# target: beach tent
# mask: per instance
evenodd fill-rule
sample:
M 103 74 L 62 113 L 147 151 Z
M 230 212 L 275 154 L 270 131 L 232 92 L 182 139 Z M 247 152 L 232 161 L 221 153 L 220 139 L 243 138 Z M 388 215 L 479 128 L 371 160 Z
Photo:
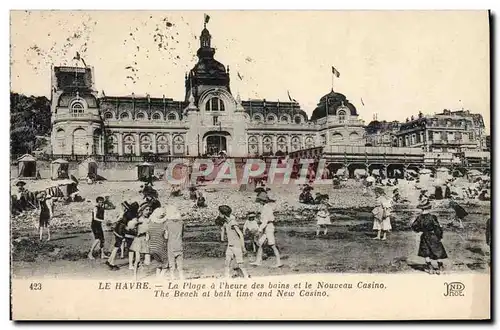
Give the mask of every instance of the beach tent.
M 346 170 L 348 169 L 344 168 L 341 168 L 337 170 L 336 175 L 339 176 L 345 176 L 346 174 Z
M 429 169 L 423 168 L 425 169 L 421 169 L 419 172 L 419 174 L 424 175 L 429 175 L 433 172 Z
M 51 179 L 54 180 L 69 179 L 69 164 L 66 160 L 60 159 L 55 159 L 51 164 Z
M 36 160 L 32 155 L 26 154 L 24 155 L 18 159 L 18 177 L 24 179 L 36 179 L 37 175 Z
M 447 168 L 441 167 L 436 170 L 436 176 L 435 174 L 436 179 L 442 180 L 446 180 L 450 178 L 450 174 L 448 173 L 450 172 Z
M 95 180 L 97 177 L 97 171 L 98 167 L 97 163 L 94 159 L 89 157 L 80 163 L 78 167 L 78 175 L 79 179 L 86 179 L 87 177 L 91 178 Z
M 154 165 L 150 163 L 144 162 L 144 163 L 137 165 L 137 169 L 138 179 L 140 181 L 152 181 L 152 179 L 154 175 Z
M 476 170 L 469 170 L 471 171 L 467 171 L 469 172 L 467 173 L 469 177 L 481 176 L 483 174 L 480 171 Z
M 354 172 L 354 176 L 360 178 L 367 176 L 367 171 L 364 169 L 355 169 Z

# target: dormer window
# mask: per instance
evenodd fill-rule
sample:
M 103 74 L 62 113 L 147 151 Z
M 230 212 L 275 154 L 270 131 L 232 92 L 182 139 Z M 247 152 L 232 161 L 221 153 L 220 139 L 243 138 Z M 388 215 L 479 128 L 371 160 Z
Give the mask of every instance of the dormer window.
M 340 123 L 344 123 L 346 118 L 346 112 L 343 110 L 341 110 L 337 112 L 339 120 Z
M 80 101 L 75 101 L 71 106 L 71 114 L 76 117 L 81 116 L 84 114 L 85 107 L 84 106 Z
M 170 121 L 175 121 L 177 119 L 177 115 L 176 117 L 175 113 L 172 112 L 168 114 L 167 119 Z
M 225 109 L 224 102 L 220 99 L 216 97 L 214 97 L 207 101 L 207 102 L 205 105 L 205 111 L 225 111 Z

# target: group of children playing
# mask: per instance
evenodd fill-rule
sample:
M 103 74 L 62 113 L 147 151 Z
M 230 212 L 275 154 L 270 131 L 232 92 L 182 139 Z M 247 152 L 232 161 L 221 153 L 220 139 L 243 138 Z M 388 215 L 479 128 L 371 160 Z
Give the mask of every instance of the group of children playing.
M 136 202 L 130 204 L 126 202 L 122 202 L 123 213 L 115 223 L 104 223 L 104 217 L 105 210 L 103 197 L 97 197 L 95 206 L 92 213 L 91 227 L 94 238 L 88 257 L 90 259 L 94 259 L 93 253 L 98 245 L 101 258 L 108 258 L 106 264 L 112 271 L 120 268 L 114 263 L 120 250 L 122 259 L 124 256 L 124 251 L 128 249 L 129 269 L 137 271 L 142 256 L 144 256 L 144 264 L 149 265 L 153 259 L 159 264 L 156 270 L 157 276 L 164 276 L 167 269 L 170 269 L 170 277 L 174 280 L 176 268 L 178 270 L 179 278 L 183 280 L 183 240 L 184 226 L 181 214 L 175 206 L 169 205 L 162 207 L 158 200 L 149 195 L 141 206 Z M 106 256 L 104 252 L 104 245 L 105 241 L 103 223 L 112 226 L 114 239 L 110 256 Z

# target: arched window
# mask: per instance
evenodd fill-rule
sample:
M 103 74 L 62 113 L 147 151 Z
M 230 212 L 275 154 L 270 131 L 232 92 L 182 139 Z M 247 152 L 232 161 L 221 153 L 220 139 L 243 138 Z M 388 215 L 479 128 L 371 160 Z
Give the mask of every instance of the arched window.
M 257 122 L 262 122 L 263 118 L 262 115 L 258 114 L 257 114 L 253 116 L 253 120 Z
M 114 115 L 113 117 L 113 113 L 108 111 L 108 113 L 107 111 L 104 115 L 105 119 L 113 119 Z
M 135 152 L 135 139 L 132 135 L 128 135 L 123 138 L 124 153 L 127 154 L 134 154 Z
M 128 112 L 123 112 L 122 114 L 121 112 L 120 119 L 124 120 L 129 119 L 129 115 Z
M 169 121 L 173 121 L 177 120 L 177 117 L 175 113 L 171 112 L 170 112 L 167 117 L 167 118 Z
M 305 141 L 306 147 L 307 149 L 312 148 L 314 147 L 315 143 L 314 144 L 314 139 L 311 137 L 307 137 Z
M 84 105 L 80 102 L 74 102 L 71 107 L 71 111 L 72 115 L 77 117 L 83 115 L 84 113 L 84 109 L 85 109 Z
M 300 115 L 296 115 L 298 116 L 295 116 L 294 120 L 295 124 L 301 124 L 302 122 L 302 117 Z
M 152 142 L 150 137 L 148 136 L 150 135 L 143 135 L 140 139 L 141 154 L 149 153 L 153 152 L 152 147 Z
M 292 151 L 296 151 L 301 149 L 300 148 L 301 143 L 299 137 L 295 136 L 293 138 L 292 136 L 291 143 Z
M 279 136 L 277 139 L 277 149 L 280 151 L 285 152 L 289 151 L 287 149 L 287 142 L 286 137 L 282 136 Z
M 153 120 L 161 120 L 161 115 L 158 113 L 154 113 L 152 117 Z
M 266 121 L 270 123 L 274 123 L 276 120 L 276 116 L 271 114 L 267 116 Z
M 224 102 L 220 99 L 216 97 L 214 97 L 207 101 L 207 102 L 205 106 L 205 110 L 208 111 L 225 111 L 225 109 Z
M 253 136 L 250 136 L 248 140 L 248 150 L 250 155 L 255 155 L 259 153 L 259 145 L 257 137 Z
M 344 123 L 345 121 L 346 116 L 346 112 L 343 110 L 341 110 L 337 112 L 339 120 L 340 123 Z
M 157 152 L 160 154 L 169 154 L 170 152 L 169 142 L 168 138 L 164 135 L 160 135 L 157 139 Z
M 271 137 L 269 136 L 265 136 L 263 139 L 263 153 L 267 153 L 265 154 L 272 153 L 273 151 L 273 142 Z
M 280 122 L 287 123 L 288 123 L 289 119 L 287 116 L 283 116 L 280 118 Z
M 140 120 L 144 120 L 145 118 L 145 114 L 142 112 L 141 112 L 136 115 L 136 119 Z

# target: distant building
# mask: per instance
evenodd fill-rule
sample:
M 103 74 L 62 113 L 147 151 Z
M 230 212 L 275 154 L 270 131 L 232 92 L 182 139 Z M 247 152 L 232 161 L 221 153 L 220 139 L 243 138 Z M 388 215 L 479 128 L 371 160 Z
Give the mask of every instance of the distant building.
M 365 128 L 365 132 L 366 146 L 371 146 L 376 147 L 381 146 L 390 147 L 394 147 L 398 146 L 397 141 L 397 132 L 399 131 L 401 124 L 400 122 L 396 121 L 389 122 L 384 120 L 385 121 L 372 120 Z
M 468 111 L 461 110 L 457 111 L 444 110 L 443 112 L 438 114 L 425 116 L 420 114 L 418 118 L 402 123 L 400 129 L 396 134 L 399 147 L 403 147 L 422 148 L 423 151 L 427 152 L 458 153 L 468 151 L 482 151 L 486 146 L 486 142 L 484 134 L 484 123 L 481 114 L 472 114 Z

